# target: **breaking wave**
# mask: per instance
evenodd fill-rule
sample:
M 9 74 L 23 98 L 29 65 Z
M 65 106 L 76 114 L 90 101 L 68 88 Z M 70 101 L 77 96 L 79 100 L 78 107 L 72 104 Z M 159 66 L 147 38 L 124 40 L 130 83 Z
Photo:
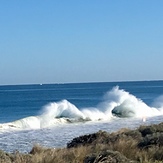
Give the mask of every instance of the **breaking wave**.
M 118 86 L 112 88 L 104 97 L 103 101 L 94 108 L 78 108 L 73 104 L 66 100 L 61 100 L 63 101 L 49 103 L 48 105 L 44 106 L 42 113 L 40 115 L 36 116 L 27 117 L 13 122 L 8 123 L 0 124 L 0 128 L 5 129 L 37 129 L 54 126 L 54 125 L 61 124 L 73 123 L 89 121 L 93 121 L 108 120 L 108 121 L 116 117 L 124 118 L 129 117 L 133 117 L 145 119 L 145 118 L 155 116 L 162 115 L 163 113 L 163 97 L 159 97 L 153 104 L 152 107 L 151 107 L 146 104 L 140 99 L 122 89 L 121 88 L 120 90 Z

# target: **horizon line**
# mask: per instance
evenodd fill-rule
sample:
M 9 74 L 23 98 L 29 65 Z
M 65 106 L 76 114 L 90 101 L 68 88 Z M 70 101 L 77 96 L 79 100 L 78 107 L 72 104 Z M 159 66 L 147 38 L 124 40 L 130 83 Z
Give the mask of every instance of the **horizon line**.
M 22 84 L 24 83 L 20 84 L 4 84 L 0 85 L 1 86 L 14 86 L 29 85 L 41 85 L 39 86 L 44 85 L 50 85 L 55 84 L 53 85 L 62 84 L 84 84 L 91 83 L 89 84 L 94 83 L 114 83 L 118 82 L 116 83 L 127 82 L 146 82 L 159 81 L 163 81 L 163 79 L 152 79 L 150 80 L 127 80 L 113 81 L 94 81 L 80 82 L 61 82 L 49 83 L 51 82 L 47 83 L 26 83 Z

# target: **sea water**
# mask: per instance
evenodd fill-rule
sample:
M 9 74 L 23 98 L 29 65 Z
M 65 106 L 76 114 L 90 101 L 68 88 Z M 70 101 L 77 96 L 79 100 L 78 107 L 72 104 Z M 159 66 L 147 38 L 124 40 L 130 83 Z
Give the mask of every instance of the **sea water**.
M 55 84 L 22 85 L 0 86 L 0 149 L 10 152 L 17 150 L 21 152 L 29 152 L 34 144 L 41 144 L 42 146 L 55 148 L 60 147 L 65 147 L 67 142 L 78 136 L 96 132 L 100 130 L 104 130 L 109 132 L 113 132 L 125 127 L 133 129 L 141 125 L 156 124 L 162 122 L 163 114 L 163 81 L 138 81 L 136 82 L 112 82 L 90 83 Z

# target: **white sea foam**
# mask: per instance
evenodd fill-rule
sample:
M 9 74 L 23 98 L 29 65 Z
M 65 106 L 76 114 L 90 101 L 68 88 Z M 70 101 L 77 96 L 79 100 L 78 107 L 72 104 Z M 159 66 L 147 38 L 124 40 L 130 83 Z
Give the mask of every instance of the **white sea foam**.
M 69 123 L 74 123 L 86 121 L 90 121 L 109 120 L 116 116 L 123 118 L 124 117 L 133 117 L 142 118 L 143 122 L 147 117 L 157 116 L 163 114 L 163 106 L 162 97 L 161 97 L 155 101 L 155 104 L 151 107 L 144 103 L 141 99 L 137 98 L 133 95 L 126 91 L 121 89 L 120 90 L 118 86 L 116 87 L 115 87 L 105 95 L 103 101 L 94 108 L 78 108 L 73 104 L 67 101 L 68 100 L 63 100 L 58 102 L 54 102 L 50 103 L 45 106 L 44 107 L 41 114 L 37 116 L 33 116 L 24 118 L 10 123 L 0 124 L 0 128 L 3 129 L 11 129 L 9 128 L 16 129 L 14 128 L 21 129 L 35 129 L 44 128 L 60 124 Z
M 106 102 L 108 98 L 108 103 L 110 107 L 109 110 L 113 110 L 111 111 L 116 115 L 120 116 L 121 117 L 137 117 L 139 118 L 148 117 L 161 115 L 161 112 L 157 109 L 159 108 L 151 107 L 149 106 L 144 103 L 141 99 L 137 98 L 133 95 L 128 92 L 124 91 L 125 90 L 120 90 L 119 87 L 115 87 L 109 92 L 108 92 L 105 98 L 106 98 Z
M 160 96 L 154 100 L 153 104 L 151 105 L 155 108 L 157 108 L 163 115 L 163 95 Z

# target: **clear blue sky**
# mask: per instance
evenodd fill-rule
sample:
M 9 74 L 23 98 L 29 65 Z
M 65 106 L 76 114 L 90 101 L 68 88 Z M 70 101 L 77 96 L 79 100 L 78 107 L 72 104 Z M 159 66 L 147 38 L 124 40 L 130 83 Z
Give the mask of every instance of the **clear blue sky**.
M 163 0 L 71 0 L 19 0 L 4 0 L 0 2 L 0 85 L 7 84 L 49 83 L 82 82 L 122 81 L 139 80 L 158 80 L 163 79 Z

